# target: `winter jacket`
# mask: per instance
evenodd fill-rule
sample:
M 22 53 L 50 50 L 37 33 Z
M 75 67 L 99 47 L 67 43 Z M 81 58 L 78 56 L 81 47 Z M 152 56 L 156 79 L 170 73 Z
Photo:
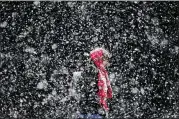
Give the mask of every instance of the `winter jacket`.
M 99 116 L 103 118 L 105 116 L 104 111 L 100 105 L 99 103 L 99 99 L 97 94 L 98 90 L 98 86 L 97 85 L 98 81 L 97 76 L 98 72 L 96 68 L 92 65 L 88 66 L 87 66 L 83 72 L 82 71 L 81 77 L 78 81 L 77 84 L 78 90 L 77 88 L 79 95 L 80 93 L 79 107 L 79 111 L 81 115 L 85 116 L 89 114 L 93 115 L 94 116 Z

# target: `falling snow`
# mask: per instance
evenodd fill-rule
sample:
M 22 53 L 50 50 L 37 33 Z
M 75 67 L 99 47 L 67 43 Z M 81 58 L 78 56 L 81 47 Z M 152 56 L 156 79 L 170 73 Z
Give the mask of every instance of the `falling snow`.
M 0 26 L 0 27 L 5 28 L 6 27 L 8 23 L 5 21 L 1 23 Z
M 0 115 L 2 119 L 53 119 L 57 118 L 76 119 L 79 117 L 84 118 L 101 118 L 107 115 L 111 118 L 133 118 L 137 119 L 154 118 L 179 118 L 179 58 L 178 21 L 178 4 L 175 2 L 126 2 L 122 1 L 108 2 L 93 1 L 89 2 L 62 1 L 56 2 L 52 1 L 47 2 L 43 1 L 27 2 L 0 2 L 1 13 L 0 26 L 1 30 L 0 37 Z M 107 68 L 113 91 L 113 97 L 109 102 L 110 111 L 106 113 L 99 107 L 96 101 L 97 70 L 90 60 L 89 55 L 90 51 L 97 47 L 103 47 L 109 51 L 111 56 L 109 60 L 110 64 Z

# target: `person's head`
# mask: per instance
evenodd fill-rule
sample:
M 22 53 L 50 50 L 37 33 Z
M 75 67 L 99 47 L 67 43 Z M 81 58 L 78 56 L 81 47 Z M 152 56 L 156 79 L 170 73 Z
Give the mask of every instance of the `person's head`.
M 110 55 L 108 51 L 102 48 L 97 48 L 93 50 L 90 52 L 90 57 L 91 59 L 97 67 L 100 67 L 100 65 L 106 66 L 105 67 L 109 65 L 109 61 Z
M 102 60 L 103 58 L 103 65 L 106 66 L 104 67 L 109 66 L 109 57 L 103 56 Z

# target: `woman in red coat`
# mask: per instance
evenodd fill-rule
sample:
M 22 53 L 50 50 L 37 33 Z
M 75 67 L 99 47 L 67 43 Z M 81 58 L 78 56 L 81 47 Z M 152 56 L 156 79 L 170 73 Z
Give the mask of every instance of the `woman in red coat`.
M 109 109 L 108 105 L 107 104 L 107 100 L 108 98 L 112 98 L 112 89 L 110 83 L 109 76 L 108 78 L 108 73 L 106 69 L 106 67 L 109 63 L 108 60 L 110 56 L 108 52 L 105 49 L 101 48 L 97 48 L 93 50 L 90 53 L 90 57 L 91 59 L 95 65 L 98 71 L 98 80 L 97 87 L 98 85 L 98 90 L 97 94 L 99 98 L 99 103 L 103 108 L 106 111 L 110 110 Z
M 80 99 L 79 104 L 80 110 L 79 110 L 81 115 L 79 116 L 81 119 L 85 119 L 91 117 L 87 114 L 89 114 L 95 118 L 100 118 L 100 116 L 102 117 L 107 116 L 104 112 L 109 110 L 109 108 L 107 104 L 107 100 L 108 98 L 112 98 L 112 90 L 108 76 L 108 71 L 107 73 L 106 67 L 108 66 L 109 62 L 108 63 L 109 57 L 110 57 L 108 52 L 102 48 L 96 48 L 90 52 L 90 57 L 92 65 L 87 64 L 85 67 L 83 72 L 82 73 L 82 77 L 78 82 L 77 87 L 79 87 L 80 91 Z M 102 110 L 103 108 L 103 112 Z

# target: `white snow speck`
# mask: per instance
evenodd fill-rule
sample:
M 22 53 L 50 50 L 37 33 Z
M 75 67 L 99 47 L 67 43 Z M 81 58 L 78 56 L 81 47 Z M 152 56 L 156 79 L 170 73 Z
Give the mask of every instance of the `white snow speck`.
M 0 27 L 5 28 L 6 27 L 8 23 L 5 21 L 4 22 L 0 24 Z
M 133 50 L 139 52 L 141 51 L 137 48 L 136 48 Z
M 89 56 L 89 54 L 85 52 L 84 51 L 84 56 Z
M 56 90 L 53 90 L 52 93 L 52 95 L 56 95 L 57 94 Z
M 12 15 L 13 18 L 17 16 L 17 12 L 13 12 Z
M 114 34 L 114 38 L 117 39 L 120 37 L 120 34 Z
M 179 47 L 177 46 L 174 47 L 176 53 L 178 54 L 179 52 Z
M 98 37 L 94 37 L 93 39 L 92 37 L 92 42 L 97 42 L 98 41 Z
M 39 1 L 35 1 L 34 4 L 37 5 L 41 3 Z
M 138 91 L 138 89 L 137 88 L 133 88 L 131 89 L 132 93 L 136 94 Z
M 144 95 L 144 89 L 142 87 L 140 90 L 142 95 Z
M 164 40 L 161 42 L 161 46 L 164 46 L 168 44 L 168 40 Z
M 42 102 L 42 106 L 43 105 L 47 103 L 47 99 L 45 97 Z
M 16 111 L 14 111 L 14 113 L 13 117 L 16 118 L 17 118 L 18 112 Z
M 79 71 L 77 72 L 73 72 L 73 77 L 74 81 L 79 81 L 77 80 L 81 77 L 81 73 L 83 73 Z
M 101 28 L 99 28 L 95 30 L 97 31 L 95 32 L 99 32 L 100 33 L 101 32 Z
M 14 22 L 12 22 L 12 26 L 13 26 L 17 23 Z
M 43 89 L 47 88 L 48 83 L 46 82 L 48 81 L 44 80 L 42 81 L 37 84 L 37 88 L 39 89 Z
M 67 3 L 69 7 L 73 7 L 75 4 L 75 2 L 68 1 L 70 2 Z
M 20 100 L 21 104 L 23 101 L 21 98 Z
M 28 32 L 23 32 L 25 33 L 20 34 L 18 37 L 22 38 L 28 35 Z
M 63 98 L 59 101 L 61 102 L 64 102 L 68 100 L 68 97 L 67 96 Z
M 60 71 L 60 73 L 67 74 L 68 74 L 68 69 L 65 67 L 63 65 Z
M 115 78 L 115 74 L 113 73 L 112 72 L 109 76 L 110 81 L 113 82 L 114 82 Z
M 38 89 L 43 89 L 43 83 L 41 82 L 39 82 L 37 86 Z
M 153 18 L 151 19 L 154 25 L 159 25 L 159 21 L 158 18 L 154 17 L 156 18 Z
M 151 45 L 155 45 L 159 43 L 159 41 L 157 37 L 153 35 L 149 35 L 148 32 L 145 32 L 146 36 L 147 34 L 148 40 L 153 44 Z
M 83 73 L 79 71 L 77 72 L 73 72 L 73 77 L 81 77 L 81 73 Z
M 57 48 L 57 44 L 53 44 L 52 47 L 53 51 L 54 50 Z
M 34 48 L 27 48 L 26 47 L 25 52 L 33 53 L 31 54 L 37 54 Z
M 151 59 L 153 60 L 151 61 L 156 62 L 156 59 L 154 58 Z

